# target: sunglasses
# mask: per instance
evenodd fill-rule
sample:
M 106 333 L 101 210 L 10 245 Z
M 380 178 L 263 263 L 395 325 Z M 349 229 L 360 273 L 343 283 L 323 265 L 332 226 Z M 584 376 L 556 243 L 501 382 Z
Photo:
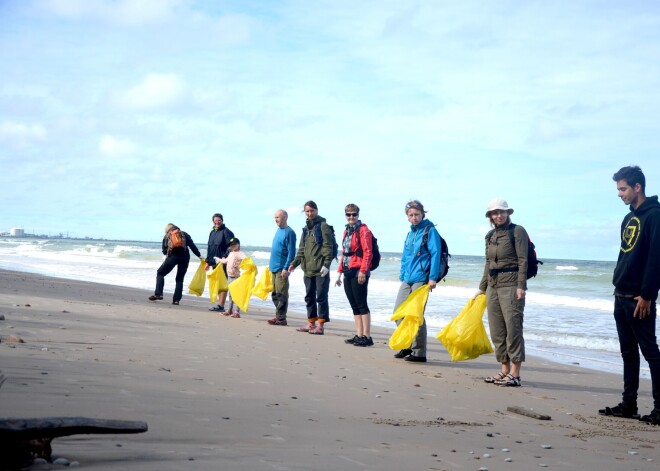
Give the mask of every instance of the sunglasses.
M 346 217 L 356 217 L 360 214 L 357 212 L 347 212 L 345 213 Z
M 410 209 L 411 208 L 416 209 L 420 209 L 421 208 L 421 204 L 419 201 L 415 200 L 412 201 L 406 204 L 406 209 Z

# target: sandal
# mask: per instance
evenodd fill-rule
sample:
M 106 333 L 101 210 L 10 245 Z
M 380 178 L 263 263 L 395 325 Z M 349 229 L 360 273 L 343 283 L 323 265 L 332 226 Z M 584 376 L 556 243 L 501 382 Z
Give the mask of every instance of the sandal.
M 509 387 L 519 387 L 522 385 L 520 376 L 515 377 L 510 374 L 511 373 L 507 373 L 503 379 L 501 380 L 496 381 L 495 384 L 502 386 Z
M 653 425 L 660 425 L 660 409 L 654 409 L 650 414 L 640 417 L 639 420 L 648 424 Z
M 600 415 L 616 417 L 625 418 L 631 418 L 640 419 L 636 406 L 628 406 L 622 402 L 616 406 L 612 407 L 607 407 L 598 411 Z
M 296 329 L 299 332 L 308 332 L 312 329 L 315 328 L 315 324 L 308 323 L 307 325 L 300 327 Z
M 492 384 L 505 379 L 508 374 L 501 371 L 500 372 L 493 376 L 485 377 L 484 382 Z

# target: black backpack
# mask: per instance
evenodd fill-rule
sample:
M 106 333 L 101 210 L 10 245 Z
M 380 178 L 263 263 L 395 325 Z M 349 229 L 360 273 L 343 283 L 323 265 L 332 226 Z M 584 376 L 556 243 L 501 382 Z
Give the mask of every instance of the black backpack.
M 534 245 L 530 238 L 528 238 L 528 252 L 527 256 L 528 260 L 527 275 L 527 279 L 534 277 L 538 274 L 538 264 L 543 265 L 542 261 L 538 260 Z M 516 226 L 514 223 L 510 223 L 508 230 L 510 240 L 512 245 L 515 249 L 515 239 L 514 230 Z M 490 241 L 490 240 L 496 229 L 492 229 L 487 235 L 486 239 Z
M 332 235 L 332 257 L 336 260 L 338 257 L 338 245 L 336 241 L 335 232 L 333 226 L 326 223 L 330 230 Z M 321 223 L 317 223 L 314 227 L 314 234 L 315 240 L 318 245 L 323 245 L 323 239 L 321 229 Z M 306 240 L 308 232 L 307 227 L 303 227 L 303 240 Z
M 448 246 L 444 238 L 440 236 L 441 244 L 441 258 L 440 273 L 438 279 L 434 281 L 438 282 L 444 279 L 448 273 L 449 267 L 448 261 L 451 256 L 448 251 Z M 428 252 L 428 234 L 432 226 L 427 226 L 424 230 L 422 240 L 421 247 L 424 247 Z
M 372 241 L 372 258 L 369 270 L 372 271 L 378 268 L 381 260 L 381 256 L 376 238 L 371 231 Z M 350 256 L 354 254 L 360 256 L 358 257 L 363 257 L 363 251 L 361 245 L 359 234 L 357 238 L 358 246 L 355 252 L 344 253 L 344 256 Z

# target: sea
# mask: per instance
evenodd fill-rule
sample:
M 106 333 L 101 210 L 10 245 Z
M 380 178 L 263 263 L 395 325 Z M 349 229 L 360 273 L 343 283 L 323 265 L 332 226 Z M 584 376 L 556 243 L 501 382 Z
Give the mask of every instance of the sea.
M 622 369 L 616 330 L 612 314 L 613 300 L 611 280 L 615 262 L 578 260 L 546 259 L 540 258 L 545 263 L 540 266 L 538 275 L 528 281 L 524 325 L 524 333 L 527 354 L 564 364 L 574 364 L 600 371 L 620 373 Z M 17 271 L 154 291 L 156 271 L 164 258 L 161 252 L 161 242 L 52 238 L 0 237 L 0 268 Z M 484 257 L 452 255 L 449 274 L 429 296 L 425 315 L 431 342 L 439 342 L 434 336 L 459 313 L 469 299 L 475 295 L 483 272 Z M 368 302 L 372 315 L 372 324 L 393 329 L 395 325 L 390 319 L 399 285 L 400 253 L 383 252 L 380 267 L 371 273 Z M 353 317 L 342 287 L 334 287 L 337 263 L 333 261 L 329 299 L 331 318 L 352 321 Z M 290 277 L 290 312 L 305 313 L 303 273 L 298 268 Z M 254 260 L 260 272 L 268 263 L 271 248 L 244 246 L 243 251 Z M 250 306 L 273 310 L 271 301 L 252 297 Z M 184 293 L 198 265 L 197 258 L 192 255 L 190 267 L 186 276 Z M 166 278 L 165 294 L 172 293 L 174 288 L 173 273 Z M 641 377 L 650 378 L 648 366 L 643 359 Z M 182 302 L 193 296 L 186 293 Z M 487 328 L 487 316 L 483 316 Z

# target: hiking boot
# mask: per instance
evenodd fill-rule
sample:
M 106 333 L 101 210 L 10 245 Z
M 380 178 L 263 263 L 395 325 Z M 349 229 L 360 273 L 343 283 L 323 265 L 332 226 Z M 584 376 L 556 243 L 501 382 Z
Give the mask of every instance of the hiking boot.
M 616 417 L 627 418 L 639 418 L 637 406 L 633 406 L 627 405 L 622 402 L 616 406 L 612 407 L 606 407 L 597 411 L 600 415 Z
M 653 425 L 660 425 L 660 409 L 654 409 L 650 414 L 640 417 L 639 420 L 648 424 Z
M 343 341 L 347 344 L 355 344 L 360 338 L 357 334 L 352 337 L 353 338 L 347 339 L 346 339 Z
M 161 295 L 152 295 L 151 297 L 150 295 L 148 299 L 151 301 L 162 300 L 163 298 L 163 296 Z
M 210 308 L 209 307 L 209 311 L 219 312 L 223 312 L 225 311 L 223 306 L 219 305 L 217 305 Z
M 394 357 L 399 359 L 404 358 L 411 354 L 413 350 L 409 349 L 403 349 L 394 355 Z
M 363 336 L 358 338 L 359 339 L 355 341 L 353 345 L 355 346 L 364 347 L 372 346 L 375 344 L 374 343 L 371 337 L 370 337 Z
M 318 335 L 324 335 L 324 329 L 323 324 L 319 324 L 309 330 L 310 335 L 311 334 Z
M 274 318 L 267 321 L 270 325 L 286 326 L 287 324 L 287 320 L 285 319 L 280 319 Z

